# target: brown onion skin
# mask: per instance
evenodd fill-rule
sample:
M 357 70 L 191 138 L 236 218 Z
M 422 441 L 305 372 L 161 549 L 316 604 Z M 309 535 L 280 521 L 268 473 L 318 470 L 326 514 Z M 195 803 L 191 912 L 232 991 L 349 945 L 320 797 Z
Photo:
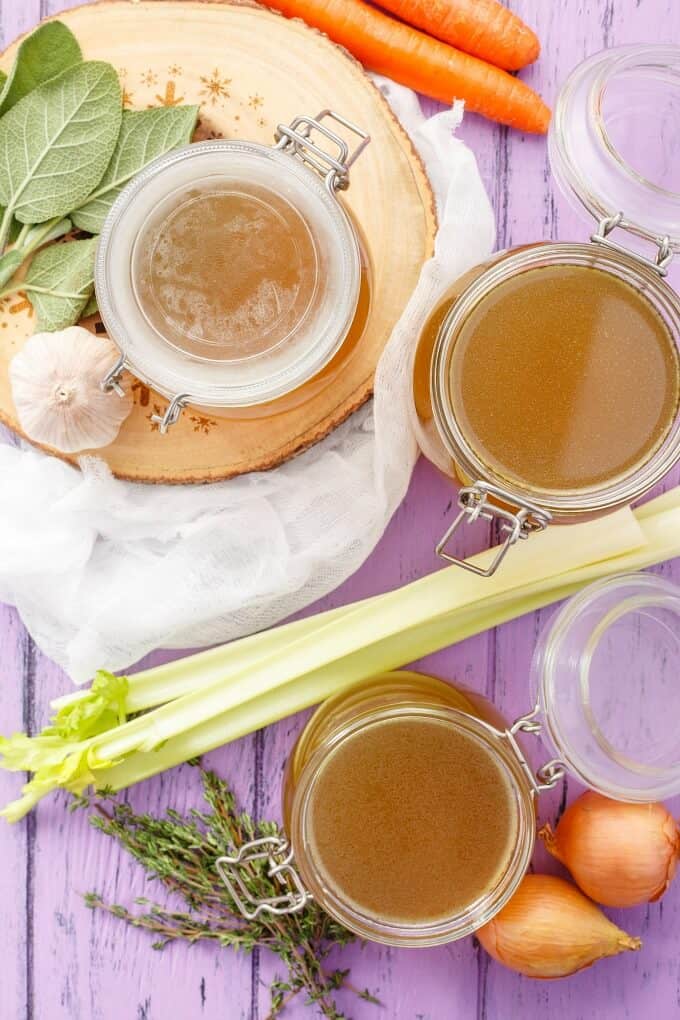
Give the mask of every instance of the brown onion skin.
M 592 965 L 599 960 L 625 952 L 638 950 L 641 945 L 640 939 L 629 936 L 606 917 L 599 908 L 572 884 L 554 875 L 526 875 L 517 891 L 503 909 L 475 934 L 483 947 L 495 960 L 512 970 L 535 979 L 555 979 L 571 975 Z
M 674 876 L 680 856 L 680 828 L 662 803 L 637 804 L 614 801 L 594 791 L 587 791 L 568 807 L 554 832 L 549 824 L 542 827 L 539 835 L 549 852 L 569 870 L 576 883 L 587 896 L 604 906 L 621 908 L 630 907 L 657 900 L 664 895 Z

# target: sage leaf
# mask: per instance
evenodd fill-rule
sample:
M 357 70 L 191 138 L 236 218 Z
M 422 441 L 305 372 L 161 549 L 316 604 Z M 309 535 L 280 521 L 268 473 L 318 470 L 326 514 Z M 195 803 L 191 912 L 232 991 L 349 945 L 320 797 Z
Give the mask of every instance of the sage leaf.
M 13 66 L 8 77 L 4 76 L 0 98 L 0 115 L 4 114 L 26 95 L 45 82 L 82 60 L 81 50 L 75 36 L 61 21 L 52 21 L 41 26 L 24 40 L 19 47 Z
M 58 220 L 52 220 L 45 223 L 34 226 L 28 232 L 21 247 L 26 255 L 38 248 L 62 237 L 71 231 L 72 227 L 72 222 L 67 218 L 63 218 Z
M 94 264 L 98 238 L 65 242 L 42 249 L 33 259 L 24 282 L 24 287 L 36 312 L 38 330 L 56 331 L 77 323 L 93 292 Z
M 0 287 L 4 286 L 12 277 L 22 263 L 25 256 L 21 250 L 14 249 L 3 254 L 0 258 Z
M 97 313 L 99 309 L 96 295 L 93 293 L 80 314 L 81 319 L 91 316 Z
M 173 149 L 190 142 L 198 115 L 198 105 L 154 108 L 142 111 L 124 111 L 119 137 L 110 162 L 97 189 L 79 209 L 70 209 L 72 222 L 79 228 L 94 234 L 101 232 L 104 221 L 115 199 L 128 181 L 154 159 Z
M 9 227 L 8 240 L 10 244 L 14 244 L 18 237 L 23 227 L 24 226 L 13 218 Z M 0 220 L 6 211 L 4 209 L 0 209 Z
M 112 66 L 102 62 L 84 62 L 68 69 L 37 88 L 17 103 L 0 121 L 0 206 L 6 207 L 0 240 L 4 242 L 8 218 L 13 214 L 20 222 L 33 224 L 66 215 L 97 187 L 111 158 L 119 132 L 122 114 L 121 92 L 117 76 Z

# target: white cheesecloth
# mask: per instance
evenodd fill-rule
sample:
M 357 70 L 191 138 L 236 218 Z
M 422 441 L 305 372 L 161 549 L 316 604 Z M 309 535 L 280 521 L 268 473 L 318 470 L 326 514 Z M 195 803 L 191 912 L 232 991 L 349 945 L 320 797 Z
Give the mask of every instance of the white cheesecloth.
M 426 121 L 414 93 L 381 79 L 380 85 L 422 157 L 435 192 L 440 222 L 435 256 L 424 268 L 418 285 L 378 365 L 374 399 L 321 443 L 275 470 L 202 486 L 151 486 L 115 480 L 101 461 L 87 457 L 79 470 L 11 439 L 0 445 L 0 599 L 17 607 L 35 642 L 79 683 L 90 679 L 95 668 L 123 669 L 156 647 L 187 648 L 222 642 L 269 626 L 330 592 L 351 575 L 372 551 L 407 490 L 418 450 L 409 423 L 410 377 L 409 358 L 420 327 L 445 287 L 467 268 L 483 260 L 492 249 L 495 232 L 492 213 L 471 151 L 454 136 L 463 114 L 461 104 Z

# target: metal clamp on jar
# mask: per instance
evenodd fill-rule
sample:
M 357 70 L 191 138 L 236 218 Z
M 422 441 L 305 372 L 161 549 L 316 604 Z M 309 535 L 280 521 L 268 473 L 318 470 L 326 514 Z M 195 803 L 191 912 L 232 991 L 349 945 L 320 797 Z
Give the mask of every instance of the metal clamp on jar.
M 423 330 L 414 359 L 414 423 L 422 451 L 442 471 L 461 482 L 459 512 L 436 547 L 440 557 L 486 577 L 495 572 L 512 546 L 547 527 L 580 521 L 638 501 L 680 461 L 680 298 L 665 280 L 674 253 L 680 250 L 680 193 L 669 176 L 677 161 L 668 148 L 676 138 L 680 100 L 680 46 L 648 46 L 606 51 L 586 61 L 573 72 L 559 96 L 549 138 L 551 167 L 566 194 L 596 221 L 589 243 L 539 243 L 500 253 L 453 284 Z M 497 524 L 502 543 L 488 570 L 461 560 L 450 549 L 458 529 L 479 517 Z M 655 184 L 645 176 L 644 154 L 655 141 L 657 178 L 665 167 L 670 179 Z M 634 166 L 627 157 L 630 146 L 635 146 Z M 666 159 L 657 158 L 661 143 Z
M 102 231 L 95 271 L 95 287 L 102 320 L 122 356 L 101 385 L 116 390 L 126 369 L 170 401 L 164 413 L 153 418 L 163 435 L 178 419 L 187 404 L 219 414 L 265 404 L 294 391 L 316 376 L 340 349 L 358 310 L 362 265 L 357 229 L 337 196 L 350 186 L 350 170 L 371 140 L 363 130 L 329 109 L 315 117 L 299 116 L 289 125 L 279 125 L 274 147 L 244 141 L 218 140 L 193 144 L 156 159 L 123 190 L 113 206 Z M 193 258 L 180 251 L 182 239 L 192 234 Z M 225 224 L 211 222 L 218 207 Z M 347 137 L 360 139 L 353 149 Z

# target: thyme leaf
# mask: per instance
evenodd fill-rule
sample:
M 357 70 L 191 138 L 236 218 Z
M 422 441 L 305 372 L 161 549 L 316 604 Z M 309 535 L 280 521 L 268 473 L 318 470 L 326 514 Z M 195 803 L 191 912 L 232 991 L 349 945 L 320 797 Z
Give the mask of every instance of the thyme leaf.
M 250 815 L 239 811 L 233 794 L 227 783 L 213 772 L 199 766 L 207 810 L 182 814 L 170 809 L 161 819 L 148 814 L 136 814 L 129 805 L 114 800 L 106 807 L 97 802 L 91 822 L 101 832 L 115 839 L 160 885 L 183 900 L 187 910 L 174 910 L 142 897 L 136 901 L 137 910 L 118 904 L 109 904 L 95 891 L 85 896 L 86 905 L 95 910 L 103 910 L 134 927 L 144 929 L 154 936 L 153 947 L 160 951 L 179 939 L 190 944 L 209 941 L 221 947 L 251 952 L 258 946 L 276 954 L 287 969 L 287 977 L 275 979 L 271 987 L 270 1018 L 278 1017 L 292 1000 L 301 994 L 328 1020 L 347 1020 L 335 1001 L 334 992 L 348 988 L 363 1001 L 380 1004 L 370 992 L 352 987 L 347 969 L 326 970 L 323 966 L 331 950 L 349 944 L 356 938 L 312 901 L 302 912 L 284 918 L 266 914 L 252 921 L 244 920 L 215 869 L 215 860 L 227 850 L 264 835 L 280 835 L 276 822 L 254 820 Z M 280 894 L 280 888 L 268 874 L 265 861 L 251 862 L 245 880 L 253 896 L 265 898 Z

